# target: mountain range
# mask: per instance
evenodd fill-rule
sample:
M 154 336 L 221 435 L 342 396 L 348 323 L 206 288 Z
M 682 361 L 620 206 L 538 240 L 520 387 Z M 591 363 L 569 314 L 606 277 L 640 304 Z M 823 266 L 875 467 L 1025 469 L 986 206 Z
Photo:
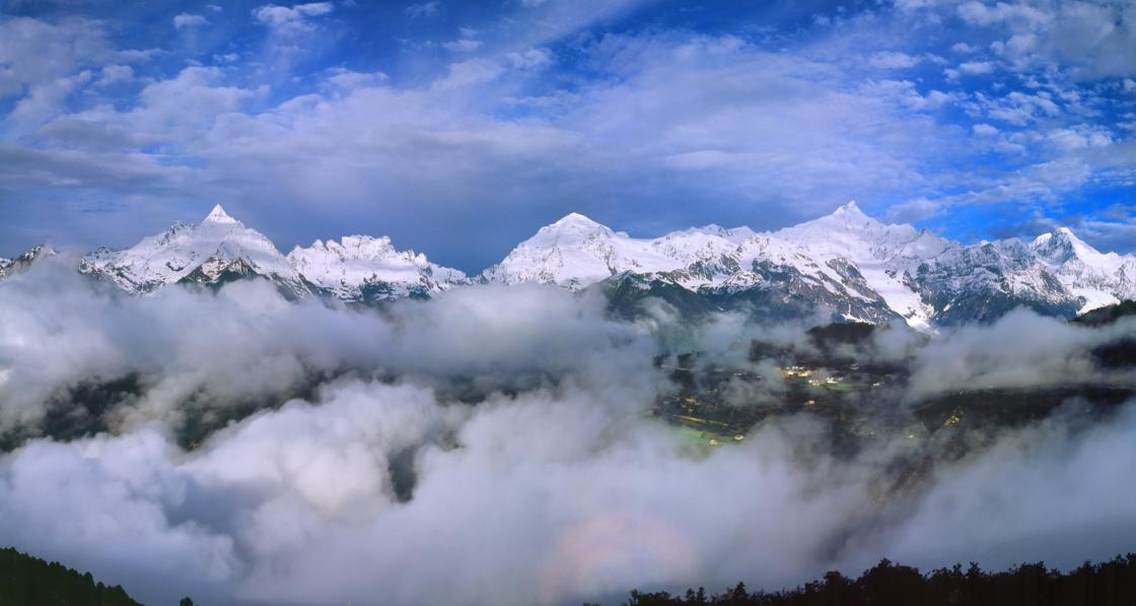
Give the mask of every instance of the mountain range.
M 355 235 L 295 248 L 285 256 L 266 236 L 232 218 L 219 204 L 197 225 L 178 224 L 123 250 L 98 249 L 80 259 L 78 271 L 140 296 L 173 284 L 217 285 L 249 277 L 271 280 L 289 297 L 325 296 L 356 303 L 374 303 L 407 297 L 426 298 L 455 287 L 482 283 L 513 284 L 531 282 L 549 283 L 571 290 L 602 289 L 617 311 L 634 315 L 646 299 L 661 299 L 684 313 L 743 309 L 760 320 L 822 315 L 832 319 L 884 323 L 901 319 L 917 329 L 990 321 L 1021 305 L 1047 315 L 1068 317 L 1136 296 L 1136 256 L 1099 252 L 1065 227 L 1029 240 L 1015 238 L 965 245 L 907 225 L 886 224 L 864 214 L 853 201 L 826 216 L 772 233 L 711 225 L 672 232 L 656 238 L 635 238 L 572 212 L 516 246 L 501 262 L 474 276 L 430 262 L 423 254 L 395 249 L 389 238 Z M 32 264 L 46 249 L 38 247 L 14 259 L 0 259 L 0 279 Z

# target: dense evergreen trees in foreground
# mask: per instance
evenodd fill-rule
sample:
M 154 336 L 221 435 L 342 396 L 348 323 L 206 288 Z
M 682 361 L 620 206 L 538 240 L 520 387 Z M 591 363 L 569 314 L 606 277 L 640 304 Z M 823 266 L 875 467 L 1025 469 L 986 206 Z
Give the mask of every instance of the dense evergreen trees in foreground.
M 625 606 L 673 606 L 704 605 L 727 606 L 1006 606 L 1129 606 L 1136 604 L 1136 554 L 1131 554 L 1098 564 L 1087 563 L 1069 572 L 1048 570 L 1043 563 L 1022 565 L 1004 572 L 986 573 L 973 563 L 966 571 L 960 565 L 923 574 L 918 569 L 883 561 L 854 580 L 836 572 L 829 572 L 822 580 L 808 583 L 795 589 L 773 593 L 758 592 L 749 593 L 743 584 L 723 593 L 709 596 L 702 590 L 688 590 L 684 596 L 634 591 Z
M 760 591 L 750 593 L 743 584 L 719 594 L 709 596 L 701 589 L 675 597 L 665 592 L 651 593 L 632 591 L 626 606 L 1030 606 L 1133 606 L 1136 602 L 1136 552 L 1098 564 L 1087 563 L 1068 572 L 1047 569 L 1043 563 L 1022 565 L 1003 572 L 987 573 L 974 564 L 965 570 L 959 565 L 924 574 L 917 569 L 884 560 L 854 580 L 838 572 L 829 572 L 821 580 L 807 583 L 795 589 L 771 593 Z M 140 606 L 119 586 L 108 586 L 94 580 L 90 573 L 81 574 L 58 563 L 50 563 L 9 548 L 0 550 L 0 606 Z M 193 602 L 187 598 L 180 601 L 180 606 L 192 606 Z
M 11 548 L 0 549 L 0 606 L 141 606 L 130 598 L 121 586 L 108 586 L 94 580 L 90 573 L 82 574 L 55 562 L 49 563 L 41 559 L 23 554 Z

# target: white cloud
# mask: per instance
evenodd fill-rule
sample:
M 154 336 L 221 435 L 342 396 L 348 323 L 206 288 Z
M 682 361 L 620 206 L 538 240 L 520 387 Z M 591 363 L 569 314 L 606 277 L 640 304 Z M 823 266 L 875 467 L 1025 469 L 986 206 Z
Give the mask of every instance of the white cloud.
M 995 136 L 1000 132 L 997 128 L 991 125 L 983 123 L 979 123 L 972 126 L 972 132 L 977 135 L 982 136 Z
M 204 16 L 200 15 L 185 13 L 177 14 L 173 19 L 173 24 L 176 29 L 200 27 L 208 24 L 209 22 Z
M 978 62 L 966 62 L 959 64 L 958 69 L 960 73 L 970 75 L 979 75 L 992 73 L 995 68 L 994 62 L 984 61 Z
M 552 64 L 554 60 L 552 53 L 548 50 L 543 48 L 533 48 L 522 51 L 507 53 L 504 57 L 504 62 L 509 66 L 515 69 L 526 70 L 538 70 Z
M 1033 29 L 1045 25 L 1053 19 L 1052 15 L 1041 9 L 1024 3 L 1012 2 L 998 2 L 994 4 L 987 4 L 975 0 L 971 0 L 958 6 L 957 11 L 958 16 L 970 24 L 982 26 L 988 26 L 1007 23 Z
M 26 95 L 21 98 L 0 124 L 10 133 L 22 133 L 27 132 L 60 115 L 65 112 L 64 104 L 67 98 L 77 90 L 93 80 L 93 72 L 86 70 L 72 76 L 59 77 L 47 82 L 41 82 L 30 87 Z
M 1082 127 L 1060 128 L 1051 130 L 1043 135 L 1052 145 L 1061 150 L 1068 151 L 1083 149 L 1090 147 L 1102 147 L 1110 145 L 1112 141 L 1110 134 L 1103 129 Z
M 605 36 L 573 50 L 601 74 L 573 91 L 531 97 L 532 82 L 559 59 L 544 47 L 524 47 L 450 65 L 445 76 L 420 87 L 391 86 L 378 75 L 351 71 L 335 72 L 321 79 L 328 86 L 271 107 L 248 111 L 259 90 L 231 84 L 223 70 L 197 67 L 147 88 L 139 107 L 127 112 L 102 111 L 87 120 L 103 120 L 178 157 L 193 157 L 201 175 L 200 195 L 225 182 L 230 196 L 281 200 L 304 213 L 314 199 L 346 212 L 364 198 L 416 199 L 419 220 L 441 225 L 463 223 L 525 203 L 522 211 L 510 211 L 518 231 L 501 232 L 499 247 L 508 244 L 536 217 L 558 212 L 563 199 L 546 195 L 552 182 L 572 189 L 578 199 L 628 198 L 629 217 L 653 199 L 697 197 L 735 201 L 706 211 L 723 221 L 750 221 L 756 208 L 769 227 L 805 217 L 850 194 L 865 198 L 894 187 L 920 191 L 930 183 L 920 168 L 922 153 L 932 159 L 936 145 L 951 145 L 961 134 L 940 128 L 928 112 L 958 102 L 957 93 L 903 83 L 861 87 L 830 62 L 765 51 L 737 37 L 655 33 L 638 36 Z M 692 169 L 691 159 L 708 157 L 716 153 L 717 163 L 695 162 L 704 171 L 718 171 L 712 180 Z M 366 210 L 366 214 L 398 212 L 391 204 Z M 507 173 L 514 185 L 504 194 L 498 184 Z M 156 92 L 163 89 L 173 102 L 161 105 Z M 453 249 L 468 248 L 470 243 L 453 241 Z M 542 166 L 539 172 L 521 170 L 523 166 Z M 440 243 L 421 241 L 435 252 Z M 485 263 L 497 253 L 486 248 Z M 399 223 L 384 214 L 382 224 Z M 458 188 L 465 203 L 455 204 Z
M 920 58 L 902 52 L 890 51 L 874 53 L 869 60 L 869 65 L 876 68 L 885 69 L 905 69 L 913 67 L 920 63 Z
M 933 89 L 924 94 L 919 92 L 914 82 L 907 80 L 883 80 L 869 82 L 862 86 L 861 90 L 871 94 L 890 98 L 903 107 L 914 110 L 931 110 L 940 108 L 959 101 L 961 97 L 958 93 L 948 93 Z
M 937 6 L 940 2 L 940 0 L 895 0 L 894 5 L 899 9 L 906 12 L 917 11 Z
M 376 86 L 386 82 L 390 79 L 385 73 L 379 72 L 358 72 L 341 68 L 331 69 L 327 79 L 328 83 L 341 89 L 349 91 L 364 87 Z
M 473 52 L 482 46 L 482 42 L 474 39 L 460 39 L 443 43 L 443 47 L 454 52 Z
M 111 579 L 148 603 L 167 603 L 187 594 L 204 603 L 362 603 L 380 595 L 386 604 L 565 604 L 625 595 L 629 588 L 727 587 L 744 578 L 751 587 L 789 587 L 832 568 L 855 572 L 887 555 L 926 569 L 974 559 L 991 568 L 1039 558 L 1062 568 L 1127 549 L 1121 528 L 1136 524 L 1136 490 L 1117 480 L 1136 462 L 1136 411 L 1128 406 L 1074 431 L 1055 421 L 988 433 L 990 447 L 952 458 L 934 448 L 914 452 L 911 439 L 867 441 L 853 454 L 830 453 L 831 429 L 808 416 L 770 418 L 737 443 L 703 451 L 647 411 L 670 386 L 653 361 L 658 345 L 645 326 L 609 320 L 602 299 L 543 286 L 459 289 L 427 302 L 401 301 L 380 313 L 283 299 L 269 284 L 239 281 L 214 292 L 166 289 L 151 297 L 118 297 L 81 280 L 70 267 L 43 265 L 0 285 L 0 351 L 21 353 L 1 358 L 6 420 L 17 403 L 36 407 L 34 394 L 87 377 L 139 371 L 143 394 L 116 402 L 113 432 L 67 442 L 36 438 L 0 459 L 0 542 Z M 1095 332 L 1019 311 L 994 324 L 893 345 L 912 360 L 920 394 L 966 385 L 1028 385 L 1089 374 L 1088 349 L 1131 331 L 1131 324 Z M 222 413 L 242 396 L 260 396 L 273 405 L 212 433 L 187 452 L 173 440 L 191 405 Z M 739 326 L 728 316 L 694 339 L 735 341 Z M 480 392 L 477 404 L 464 403 L 449 378 Z M 913 460 L 933 463 L 914 483 L 906 472 Z M 285 401 L 294 380 L 312 395 Z
M 5 41 L 0 46 L 0 96 L 0 100 L 22 93 L 28 88 L 49 86 L 61 79 L 72 78 L 81 70 L 95 68 L 114 63 L 123 64 L 140 62 L 149 58 L 154 51 L 122 51 L 111 48 L 102 22 L 76 18 L 54 23 L 28 18 L 19 17 L 0 20 L 0 39 Z
M 469 239 L 473 233 L 455 227 L 480 216 L 509 217 L 495 246 L 482 247 L 486 264 L 533 225 L 562 210 L 569 200 L 631 199 L 619 207 L 631 229 L 691 222 L 695 211 L 659 202 L 662 214 L 645 219 L 646 200 L 706 199 L 697 220 L 750 221 L 757 216 L 771 227 L 808 216 L 844 197 L 895 196 L 915 199 L 992 186 L 987 177 L 958 171 L 950 160 L 993 151 L 1015 154 L 1015 162 L 1046 162 L 1120 141 L 1129 118 L 1109 127 L 1104 93 L 1071 83 L 1063 70 L 1029 62 L 1077 55 L 1062 21 L 990 5 L 980 8 L 927 2 L 915 12 L 836 21 L 805 45 L 788 44 L 777 57 L 758 37 L 701 35 L 662 29 L 636 34 L 563 37 L 635 6 L 627 3 L 549 3 L 531 7 L 508 4 L 505 18 L 461 28 L 459 39 L 432 46 L 476 55 L 450 55 L 452 64 L 435 66 L 442 76 L 391 79 L 372 67 L 293 74 L 303 57 L 323 52 L 337 23 L 319 17 L 339 8 L 329 3 L 259 6 L 253 18 L 269 27 L 262 46 L 210 56 L 218 71 L 190 72 L 163 79 L 124 58 L 142 59 L 145 53 L 112 51 L 97 22 L 48 24 L 10 20 L 0 23 L 20 44 L 55 35 L 52 45 L 23 47 L 14 66 L 20 78 L 0 69 L 0 88 L 28 98 L 10 131 L 28 137 L 11 146 L 40 146 L 12 157 L 43 159 L 42 169 L 22 173 L 10 183 L 42 182 L 73 189 L 107 184 L 79 161 L 105 171 L 109 162 L 122 162 L 123 183 L 142 175 L 157 189 L 163 166 L 178 185 L 189 170 L 201 178 L 195 192 L 229 192 L 254 206 L 257 198 L 275 198 L 312 218 L 349 216 L 377 229 L 406 224 L 445 225 Z M 1000 75 L 966 82 L 938 82 L 867 70 L 929 67 L 942 61 L 924 42 L 929 15 L 940 13 L 962 18 L 969 26 L 941 39 L 957 53 L 947 76 Z M 1110 30 L 1098 11 L 1086 11 L 1082 21 L 1099 25 L 1099 52 L 1126 40 L 1123 19 Z M 162 87 L 177 95 L 185 86 L 185 95 L 202 95 L 203 109 L 160 108 L 152 93 Z M 568 87 L 547 75 L 576 57 L 586 64 L 588 76 Z M 378 199 L 415 199 L 425 211 L 411 217 L 394 206 L 368 203 Z M 440 244 L 416 231 L 415 246 L 469 248 L 470 242 Z M 139 88 L 152 91 L 145 98 L 99 99 Z M 423 17 L 446 10 L 442 3 L 421 3 Z M 1003 133 L 978 141 L 982 125 L 996 125 Z M 259 83 L 272 81 L 274 106 L 255 103 L 269 98 Z M 280 222 L 284 239 L 300 236 L 301 228 Z M 97 161 L 76 149 L 117 151 Z M 162 200 L 191 196 L 167 184 Z M 338 206 L 340 214 L 316 212 L 317 203 Z M 503 194 L 498 185 L 505 174 L 515 185 Z M 76 47 L 88 50 L 65 57 L 51 54 Z M 75 172 L 70 180 L 52 171 L 64 166 Z M 1014 132 L 1012 127 L 1038 129 L 1036 137 Z M 686 111 L 664 111 L 668 98 Z M 449 184 L 422 183 L 428 173 Z M 937 109 L 963 108 L 964 118 Z M 68 80 L 85 70 L 93 75 L 87 80 Z M 244 60 L 256 70 L 233 69 Z
M 96 83 L 99 86 L 108 86 L 132 81 L 135 76 L 134 69 L 128 65 L 107 65 L 101 69 L 101 74 Z
M 1024 93 L 1019 91 L 1013 91 L 1003 97 L 994 99 L 982 98 L 981 110 L 985 112 L 989 117 L 1019 126 L 1024 126 L 1046 117 L 1055 117 L 1062 114 L 1061 107 L 1049 96 L 1043 92 L 1035 94 Z
M 432 0 L 427 2 L 411 4 L 404 9 L 405 14 L 413 18 L 431 17 L 436 16 L 440 13 L 441 3 L 437 0 Z
M 325 15 L 334 10 L 334 5 L 330 2 L 314 2 L 287 7 L 278 5 L 263 5 L 253 10 L 253 14 L 257 21 L 266 25 L 281 28 L 296 27 L 302 24 L 307 18 Z
M 956 14 L 967 23 L 1009 36 L 992 42 L 991 50 L 1003 57 L 1018 71 L 1064 68 L 1077 78 L 1090 79 L 1111 76 L 1123 76 L 1136 73 L 1136 59 L 1130 50 L 1136 42 L 1136 7 L 1130 3 L 1104 3 L 1082 2 L 1050 3 L 999 2 L 991 5 L 971 0 L 958 6 Z

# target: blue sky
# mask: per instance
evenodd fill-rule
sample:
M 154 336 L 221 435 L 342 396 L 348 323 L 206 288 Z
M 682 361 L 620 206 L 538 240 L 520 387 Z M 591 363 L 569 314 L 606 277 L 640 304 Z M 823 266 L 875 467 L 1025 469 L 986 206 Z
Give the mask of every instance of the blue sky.
M 42 240 L 66 247 L 124 246 L 177 220 L 195 221 L 217 203 L 274 239 L 285 252 L 294 244 L 351 233 L 385 234 L 439 262 L 474 272 L 499 259 L 519 240 L 571 210 L 637 235 L 708 223 L 776 228 L 826 213 L 851 198 L 879 218 L 914 223 L 965 241 L 1038 233 L 1064 223 L 1101 249 L 1133 251 L 1136 241 L 1136 3 L 903 0 L 871 2 L 679 2 L 636 0 L 526 0 L 391 2 L 334 1 L 309 4 L 31 1 L 0 1 L 0 253 L 11 254 Z

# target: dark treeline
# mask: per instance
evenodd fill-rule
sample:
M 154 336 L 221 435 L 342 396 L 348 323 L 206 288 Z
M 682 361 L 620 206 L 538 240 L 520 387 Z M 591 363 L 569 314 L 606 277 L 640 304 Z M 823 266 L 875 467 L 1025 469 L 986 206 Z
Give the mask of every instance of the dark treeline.
M 11 548 L 0 549 L 0 606 L 141 606 L 130 597 L 121 586 L 108 586 L 94 580 L 90 573 L 82 574 L 55 562 L 50 562 L 23 554 Z
M 760 592 L 750 593 L 743 584 L 721 594 L 707 595 L 703 589 L 687 591 L 685 595 L 673 596 L 665 592 L 655 593 L 632 592 L 626 606 L 716 605 L 721 606 L 946 606 L 1129 606 L 1136 604 L 1136 553 L 1098 564 L 1087 563 L 1069 572 L 1047 569 L 1043 563 L 1022 565 L 1003 572 L 987 573 L 974 564 L 965 570 L 960 566 L 935 570 L 925 575 L 915 568 L 884 561 L 853 580 L 837 572 L 828 572 L 822 580 L 808 583 L 796 589 L 772 593 Z

